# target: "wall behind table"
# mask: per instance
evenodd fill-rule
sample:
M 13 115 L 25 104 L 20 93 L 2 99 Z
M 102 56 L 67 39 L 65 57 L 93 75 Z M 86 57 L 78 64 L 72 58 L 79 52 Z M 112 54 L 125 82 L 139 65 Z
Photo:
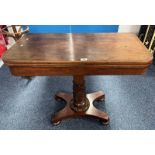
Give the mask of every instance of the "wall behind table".
M 71 33 L 69 32 L 76 33 L 94 33 L 111 32 L 118 32 L 118 27 L 120 26 L 116 25 L 71 25 L 73 26 L 69 25 L 29 25 L 30 31 L 30 33 Z
M 119 25 L 119 27 L 118 32 L 123 33 L 133 33 L 138 34 L 140 29 L 140 25 Z

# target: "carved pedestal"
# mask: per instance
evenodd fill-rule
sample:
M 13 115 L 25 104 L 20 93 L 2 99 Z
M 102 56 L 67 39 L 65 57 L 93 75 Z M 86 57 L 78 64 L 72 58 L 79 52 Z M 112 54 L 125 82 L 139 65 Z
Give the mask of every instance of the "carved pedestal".
M 53 116 L 55 117 L 52 117 L 52 123 L 55 125 L 59 124 L 63 119 L 74 117 L 93 117 L 98 119 L 102 121 L 104 123 L 102 124 L 107 124 L 109 122 L 109 118 L 107 113 L 101 111 L 94 107 L 93 102 L 96 101 L 103 100 L 105 97 L 104 93 L 101 91 L 96 92 L 94 93 L 86 94 L 84 76 L 74 76 L 73 79 L 73 96 L 72 94 L 68 94 L 61 92 L 57 94 L 56 94 L 55 98 L 58 100 L 63 100 L 66 102 L 66 106 L 60 111 Z

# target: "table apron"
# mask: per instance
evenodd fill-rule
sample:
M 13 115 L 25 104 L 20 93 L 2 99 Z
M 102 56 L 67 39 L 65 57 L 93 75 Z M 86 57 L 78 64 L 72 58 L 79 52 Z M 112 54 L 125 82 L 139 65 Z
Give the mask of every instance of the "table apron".
M 10 66 L 10 70 L 13 75 L 18 76 L 43 76 L 60 75 L 135 75 L 142 74 L 146 71 L 148 66 L 129 66 L 123 67 L 125 66 L 106 68 L 102 66 L 95 66 L 89 67 L 91 66 L 81 67 L 39 67 L 21 66 Z

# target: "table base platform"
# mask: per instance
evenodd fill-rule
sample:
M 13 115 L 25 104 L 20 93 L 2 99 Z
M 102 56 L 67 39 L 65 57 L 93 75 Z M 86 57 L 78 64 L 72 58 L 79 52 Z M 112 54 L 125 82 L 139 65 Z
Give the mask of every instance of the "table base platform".
M 87 110 L 84 106 L 87 104 L 83 104 L 84 109 L 85 110 L 81 110 L 82 108 L 78 111 L 77 109 L 78 109 L 74 104 L 73 96 L 74 95 L 61 92 L 57 94 L 56 93 L 55 99 L 59 101 L 63 101 L 62 100 L 66 102 L 66 106 L 61 110 L 54 115 L 51 120 L 54 125 L 58 125 L 63 119 L 75 117 L 92 117 L 96 119 L 98 119 L 105 125 L 109 123 L 109 118 L 108 114 L 99 110 L 95 107 L 94 107 L 93 103 L 96 101 L 100 101 L 104 100 L 105 96 L 103 92 L 101 91 L 97 91 L 99 92 L 89 93 L 91 94 L 86 94 L 86 102 L 88 102 L 88 107 L 86 106 L 87 108 Z

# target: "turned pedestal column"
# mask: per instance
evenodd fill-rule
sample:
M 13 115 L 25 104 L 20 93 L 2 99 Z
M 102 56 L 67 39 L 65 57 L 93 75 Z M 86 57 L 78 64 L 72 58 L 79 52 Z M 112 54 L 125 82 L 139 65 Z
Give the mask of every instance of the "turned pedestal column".
M 93 117 L 98 119 L 102 121 L 104 123 L 102 124 L 107 124 L 109 120 L 108 114 L 97 109 L 93 104 L 94 101 L 104 100 L 105 95 L 104 94 L 102 91 L 99 91 L 94 93 L 86 94 L 84 76 L 80 75 L 76 76 L 73 76 L 73 94 L 69 94 L 62 92 L 56 94 L 55 98 L 60 101 L 63 100 L 66 102 L 66 106 L 60 111 L 55 114 L 52 118 L 52 123 L 55 125 L 59 124 L 63 119 L 75 117 Z

